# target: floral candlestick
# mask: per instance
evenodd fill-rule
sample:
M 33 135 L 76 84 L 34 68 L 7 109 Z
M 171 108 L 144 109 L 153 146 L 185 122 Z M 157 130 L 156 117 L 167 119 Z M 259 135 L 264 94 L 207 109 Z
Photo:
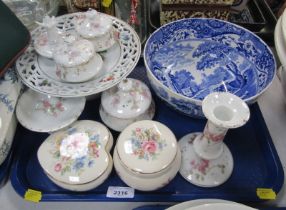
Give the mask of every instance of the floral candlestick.
M 230 93 L 225 92 L 221 93 L 211 93 L 203 100 L 202 107 L 204 114 L 208 120 L 202 133 L 192 133 L 183 137 L 179 142 L 182 154 L 182 164 L 180 170 L 180 174 L 187 180 L 193 184 L 204 187 L 212 187 L 217 186 L 225 182 L 231 175 L 233 168 L 233 159 L 230 151 L 223 141 L 227 132 L 231 128 L 236 128 L 244 125 L 248 120 L 250 115 L 249 108 L 242 99 Z

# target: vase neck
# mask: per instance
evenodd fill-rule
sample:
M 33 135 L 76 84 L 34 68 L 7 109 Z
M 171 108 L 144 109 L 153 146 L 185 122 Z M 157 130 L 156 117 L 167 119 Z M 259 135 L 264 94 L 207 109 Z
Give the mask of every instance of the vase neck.
M 215 159 L 219 157 L 222 153 L 223 149 L 223 140 L 228 130 L 228 128 L 220 127 L 214 124 L 210 121 L 208 121 L 201 136 L 197 139 L 196 139 L 194 143 L 194 147 L 195 151 L 201 158 L 210 160 L 211 159 Z
M 223 140 L 228 130 L 228 128 L 220 127 L 214 124 L 210 121 L 208 121 L 204 129 L 203 134 L 203 138 L 208 141 L 210 145 L 212 145 L 222 143 Z

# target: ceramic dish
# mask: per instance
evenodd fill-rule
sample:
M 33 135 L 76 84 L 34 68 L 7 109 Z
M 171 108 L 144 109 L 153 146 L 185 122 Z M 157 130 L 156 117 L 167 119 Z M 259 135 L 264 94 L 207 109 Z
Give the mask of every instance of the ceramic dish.
M 198 200 L 193 200 L 180 203 L 176 205 L 170 207 L 165 210 L 183 210 L 188 208 L 197 206 L 205 204 L 220 203 L 233 203 L 235 202 L 225 200 L 217 199 L 196 199 Z
M 0 117 L 1 121 L 0 132 L 0 166 L 6 158 L 9 153 L 11 146 L 13 142 L 13 138 L 16 130 L 17 122 L 14 112 L 20 91 L 22 87 L 21 83 L 18 79 L 14 68 L 10 68 L 4 75 L 4 76 L 0 78 Z
M 255 210 L 255 209 L 244 205 L 233 203 L 213 203 L 209 204 L 204 204 L 192 207 L 185 209 L 186 210 L 230 210 L 228 209 L 237 210 Z
M 29 89 L 21 95 L 16 108 L 16 114 L 19 122 L 25 127 L 30 130 L 38 132 L 52 132 L 63 128 L 67 126 L 76 121 L 82 112 L 85 106 L 85 101 L 86 101 L 84 97 L 78 98 L 63 98 L 53 97 L 41 94 Z
M 159 189 L 167 185 L 176 175 L 180 167 L 181 161 L 181 154 L 179 149 L 177 150 L 177 154 L 172 164 L 162 174 L 150 176 L 143 176 L 137 173 L 135 173 L 131 171 L 127 168 L 123 164 L 119 157 L 117 152 L 117 148 L 115 148 L 113 155 L 114 162 L 114 166 L 117 174 L 120 178 L 123 181 L 129 186 L 135 189 L 143 191 L 151 191 Z
M 76 83 L 88 81 L 89 80 L 96 76 L 100 71 L 101 70 L 103 65 L 103 61 L 101 57 L 98 53 L 94 53 L 96 54 L 91 58 L 91 60 L 86 63 L 74 67 L 70 67 L 68 68 L 57 65 L 56 70 L 56 72 L 52 71 L 45 72 L 50 76 L 56 80 L 61 80 L 65 82 L 72 82 Z
M 282 31 L 282 36 L 285 44 L 286 42 L 286 12 L 284 9 L 284 11 L 280 18 L 281 20 L 281 24 L 280 22 Z
M 275 48 L 280 61 L 283 66 L 286 66 L 286 43 L 283 38 L 282 25 L 281 17 L 280 17 L 277 22 L 276 26 L 275 27 L 274 38 L 275 44 Z
M 111 19 L 114 27 L 114 29 L 118 36 L 117 42 L 105 52 L 101 53 L 103 60 L 103 67 L 97 75 L 87 82 L 83 82 L 78 84 L 74 83 L 65 83 L 53 79 L 44 72 L 47 71 L 51 71 L 56 72 L 56 64 L 51 60 L 37 55 L 32 46 L 18 59 L 16 64 L 17 70 L 24 84 L 33 89 L 39 92 L 53 96 L 64 97 L 76 97 L 93 95 L 101 92 L 117 84 L 131 72 L 136 65 L 139 59 L 141 51 L 141 46 L 139 38 L 134 29 L 124 22 L 114 17 L 106 15 L 106 17 Z M 75 32 L 73 21 L 78 14 L 77 12 L 72 14 L 65 15 L 57 18 L 57 27 L 61 28 L 65 31 Z M 45 30 L 43 27 L 39 27 L 32 32 L 32 40 Z
M 214 19 L 207 19 L 193 18 L 175 21 L 160 28 L 151 35 L 147 41 L 144 51 L 144 59 L 147 70 L 147 75 L 156 94 L 168 103 L 174 108 L 192 117 L 203 117 L 201 106 L 202 101 L 205 96 L 212 92 L 228 91 L 242 98 L 248 103 L 253 103 L 270 85 L 274 77 L 276 69 L 276 65 L 274 57 L 270 49 L 261 39 L 251 32 L 237 25 L 223 21 Z
M 117 131 L 122 131 L 126 127 L 132 123 L 136 121 L 143 120 L 151 120 L 155 113 L 155 108 L 154 101 L 152 104 L 152 98 L 151 93 L 148 87 L 144 83 L 139 80 L 128 78 L 123 80 L 116 86 L 102 93 L 101 99 L 100 114 L 101 118 L 106 125 L 112 128 Z
M 105 15 L 94 10 L 91 9 L 86 12 L 82 13 L 81 13 L 77 16 L 74 22 L 75 26 L 75 31 L 83 37 L 90 40 L 93 44 L 97 52 L 106 50 L 115 44 L 116 40 L 116 33 L 114 33 L 113 25 L 112 24 L 112 20 Z
M 82 121 L 78 121 L 68 128 L 50 135 L 41 145 L 37 153 L 40 164 L 46 173 L 62 187 L 67 188 L 71 185 L 79 185 L 79 189 L 75 186 L 71 186 L 71 189 L 84 190 L 91 189 L 102 183 L 108 176 L 111 171 L 112 165 L 112 159 L 109 153 L 109 151 L 113 143 L 113 139 L 111 138 L 109 130 L 102 124 L 94 121 L 84 120 Z

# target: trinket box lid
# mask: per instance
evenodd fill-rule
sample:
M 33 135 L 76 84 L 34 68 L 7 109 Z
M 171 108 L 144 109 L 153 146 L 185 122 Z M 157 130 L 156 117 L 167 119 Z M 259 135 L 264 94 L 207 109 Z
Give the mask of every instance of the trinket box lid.
M 116 86 L 102 93 L 101 101 L 103 108 L 106 112 L 114 117 L 126 119 L 134 118 L 142 114 L 147 111 L 151 104 L 152 98 L 151 93 L 148 87 L 144 83 L 140 81 L 135 79 L 128 78 L 123 80 Z
M 130 125 L 124 130 L 122 132 L 118 138 L 116 147 L 120 161 L 130 170 L 136 173 L 145 174 L 151 174 L 159 172 L 163 170 L 169 166 L 175 160 L 177 152 L 177 142 L 176 138 L 170 129 L 164 125 L 158 122 L 154 121 L 146 120 L 142 120 L 134 123 Z
M 78 121 L 68 128 L 51 134 L 41 145 L 37 153 L 40 164 L 45 171 L 45 172 L 58 181 L 69 184 L 84 184 L 95 180 L 105 173 L 109 164 L 112 164 L 109 158 L 108 150 L 106 152 L 106 146 L 110 139 L 110 135 L 108 129 L 100 123 L 88 120 L 81 120 L 83 121 Z
M 64 67 L 73 67 L 81 65 L 86 63 L 93 57 L 95 52 L 93 44 L 90 41 L 82 39 L 75 39 L 71 35 L 71 41 L 67 38 L 65 38 L 64 42 L 57 47 L 54 51 L 53 53 L 53 57 L 56 63 Z
M 78 34 L 79 33 L 82 37 L 87 38 L 92 38 L 96 37 L 103 36 L 112 28 L 112 20 L 107 15 L 103 15 L 95 10 L 91 9 L 88 11 L 77 16 L 77 18 L 75 22 L 75 28 Z

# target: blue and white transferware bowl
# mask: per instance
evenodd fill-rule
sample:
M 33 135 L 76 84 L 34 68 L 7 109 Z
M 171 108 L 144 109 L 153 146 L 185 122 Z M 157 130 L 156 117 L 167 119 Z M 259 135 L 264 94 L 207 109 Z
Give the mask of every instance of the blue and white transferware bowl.
M 202 101 L 209 93 L 225 91 L 230 92 L 240 97 L 249 104 L 255 102 L 258 96 L 267 89 L 274 77 L 276 69 L 276 65 L 274 57 L 268 46 L 258 37 L 249 31 L 239 26 L 221 20 L 211 19 L 194 18 L 192 19 L 184 19 L 173 22 L 163 26 L 153 33 L 149 38 L 146 43 L 144 51 L 144 59 L 147 70 L 147 74 L 152 87 L 158 96 L 164 100 L 174 108 L 190 116 L 200 118 L 204 117 L 201 107 Z

